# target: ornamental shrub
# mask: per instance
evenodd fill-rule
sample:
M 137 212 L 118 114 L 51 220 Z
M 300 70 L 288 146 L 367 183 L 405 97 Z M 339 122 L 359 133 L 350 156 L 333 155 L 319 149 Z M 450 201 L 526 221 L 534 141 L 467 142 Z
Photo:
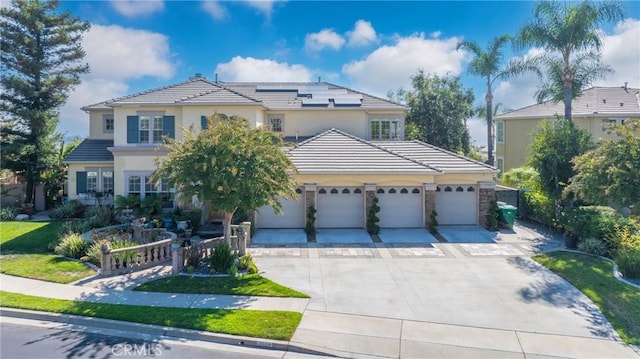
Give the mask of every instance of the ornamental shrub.
M 17 214 L 17 209 L 16 207 L 8 206 L 3 206 L 0 210 L 0 221 L 14 221 Z
M 87 242 L 82 238 L 82 236 L 76 233 L 67 233 L 54 248 L 54 252 L 57 254 L 72 258 L 79 259 L 84 256 L 89 246 Z
M 234 261 L 234 256 L 230 245 L 225 241 L 223 241 L 215 247 L 213 254 L 211 258 L 211 265 L 214 270 L 218 273 L 228 273 L 232 266 Z
M 255 274 L 258 273 L 258 269 L 250 253 L 247 253 L 247 254 L 239 258 L 238 265 L 238 269 L 247 271 L 247 272 L 251 274 Z
M 367 218 L 367 222 L 366 224 L 368 233 L 373 235 L 377 235 L 380 231 L 380 226 L 377 224 L 380 220 L 377 215 L 380 210 L 378 203 L 379 201 L 377 197 L 373 197 L 373 202 L 368 212 Z
M 586 253 L 601 256 L 605 256 L 608 252 L 607 247 L 604 241 L 594 238 L 590 237 L 581 241 L 578 245 L 578 249 Z
M 640 279 L 640 249 L 635 249 L 623 248 L 619 250 L 615 260 L 618 265 L 619 271 L 626 277 L 634 279 Z
M 437 229 L 438 225 L 437 217 L 438 213 L 434 210 L 431 211 L 430 216 L 430 221 L 428 225 L 428 229 L 430 233 L 434 234 L 437 233 Z
M 49 215 L 51 219 L 56 219 L 81 218 L 83 214 L 84 210 L 84 205 L 80 201 L 76 200 L 71 200 L 66 203 L 60 205 L 54 208 Z

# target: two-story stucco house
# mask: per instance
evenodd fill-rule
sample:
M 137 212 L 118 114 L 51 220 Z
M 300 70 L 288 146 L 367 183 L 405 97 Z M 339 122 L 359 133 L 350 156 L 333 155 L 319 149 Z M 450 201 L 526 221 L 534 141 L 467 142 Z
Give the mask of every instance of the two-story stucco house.
M 572 118 L 575 124 L 591 133 L 595 141 L 615 135 L 608 132 L 608 124 L 621 123 L 628 119 L 640 119 L 640 88 L 630 88 L 625 85 L 620 87 L 594 87 L 583 91 L 580 96 L 573 100 L 572 107 Z M 548 101 L 505 113 L 495 117 L 496 135 L 496 164 L 500 172 L 523 166 L 529 154 L 529 147 L 532 141 L 531 134 L 535 132 L 540 120 L 553 119 L 564 114 L 564 106 L 563 102 Z
M 188 81 L 94 104 L 83 108 L 89 114 L 90 134 L 65 160 L 69 165 L 68 197 L 93 203 L 92 194 L 100 191 L 108 197 L 133 194 L 163 196 L 166 208 L 174 207 L 175 197 L 168 183 L 150 183 L 149 177 L 154 170 L 154 159 L 167 153 L 161 142 L 164 135 L 181 140 L 184 128 L 202 129 L 206 124 L 206 118 L 214 113 L 247 118 L 254 127 L 266 127 L 297 144 L 287 152 L 298 171 L 293 175 L 299 184 L 297 200 L 283 201 L 284 213 L 276 215 L 271 208 L 262 208 L 255 213 L 258 228 L 304 228 L 306 210 L 310 205 L 317 209 L 317 227 L 322 228 L 365 228 L 367 210 L 376 196 L 379 200 L 382 227 L 425 227 L 432 210 L 437 210 L 439 224 L 485 224 L 490 199 L 494 197 L 494 168 L 418 141 L 404 142 L 404 106 L 380 98 L 328 83 L 231 83 L 212 81 L 198 75 Z

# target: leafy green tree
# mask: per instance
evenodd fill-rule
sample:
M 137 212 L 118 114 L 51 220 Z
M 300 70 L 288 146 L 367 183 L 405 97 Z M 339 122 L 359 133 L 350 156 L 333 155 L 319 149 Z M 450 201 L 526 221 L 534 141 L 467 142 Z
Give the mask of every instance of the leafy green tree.
M 528 46 L 539 46 L 549 53 L 554 54 L 559 54 L 562 59 L 562 88 L 565 111 L 564 116 L 572 123 L 571 103 L 574 94 L 573 87 L 576 74 L 575 62 L 572 62 L 576 54 L 600 53 L 602 45 L 602 34 L 598 32 L 599 27 L 605 23 L 621 20 L 624 15 L 622 4 L 617 1 L 602 1 L 592 2 L 587 0 L 579 2 L 555 1 L 544 0 L 537 3 L 534 10 L 533 19 L 521 28 L 515 40 L 516 47 L 521 48 Z
M 210 203 L 213 209 L 225 213 L 225 228 L 230 228 L 233 215 L 238 208 L 253 210 L 265 205 L 272 205 L 276 211 L 281 211 L 281 205 L 278 201 L 278 195 L 287 198 L 295 198 L 295 182 L 290 173 L 295 167 L 282 149 L 277 145 L 279 138 L 271 132 L 258 129 L 251 129 L 247 120 L 240 118 L 225 120 L 214 114 L 208 121 L 208 129 L 195 133 L 185 128 L 184 142 L 168 139 L 168 156 L 156 159 L 157 170 L 153 174 L 155 180 L 166 179 L 173 185 L 180 194 L 190 197 L 195 195 L 202 203 Z M 229 242 L 231 232 L 227 230 L 224 237 Z
M 613 204 L 620 208 L 627 207 L 634 213 L 640 213 L 640 137 L 633 130 L 640 124 L 636 121 L 628 121 L 623 125 L 617 126 L 613 129 L 619 137 L 600 140 L 598 147 L 575 158 L 573 169 L 576 173 L 571 180 L 569 186 L 565 189 L 565 193 L 573 193 L 579 198 L 600 205 L 606 205 Z
M 54 146 L 55 152 L 55 159 L 53 163 L 40 174 L 45 187 L 45 194 L 47 202 L 51 204 L 55 203 L 59 198 L 58 193 L 63 187 L 67 179 L 67 173 L 68 165 L 64 163 L 64 159 L 80 144 L 81 139 L 77 137 L 68 142 L 64 139 L 62 133 L 56 133 L 53 137 L 55 140 Z
M 26 203 L 34 203 L 34 188 L 41 178 L 41 174 L 55 159 L 53 134 L 58 122 L 58 110 L 66 101 L 71 90 L 80 83 L 80 75 L 89 72 L 88 65 L 81 63 L 85 55 L 81 45 L 82 36 L 89 28 L 89 23 L 81 21 L 67 12 L 60 14 L 56 12 L 59 1 L 23 0 L 14 0 L 11 6 L 0 8 L 0 54 L 1 66 L 0 83 L 2 90 L 0 97 L 0 137 L 2 141 L 2 167 L 10 169 L 26 178 Z
M 591 134 L 587 131 L 573 125 L 569 120 L 558 118 L 553 121 L 547 120 L 541 121 L 533 136 L 533 140 L 530 146 L 530 154 L 527 160 L 527 165 L 533 167 L 539 175 L 539 183 L 542 191 L 549 196 L 556 199 L 560 199 L 563 190 L 575 173 L 570 162 L 574 157 L 582 154 L 594 147 Z
M 406 128 L 405 137 L 410 140 L 420 140 L 456 153 L 468 154 L 470 150 L 469 132 L 465 124 L 466 119 L 472 116 L 474 96 L 471 89 L 463 89 L 459 77 L 442 77 L 435 75 L 425 75 L 421 69 L 412 79 L 412 90 L 407 93 L 407 104 L 410 108 L 405 115 Z

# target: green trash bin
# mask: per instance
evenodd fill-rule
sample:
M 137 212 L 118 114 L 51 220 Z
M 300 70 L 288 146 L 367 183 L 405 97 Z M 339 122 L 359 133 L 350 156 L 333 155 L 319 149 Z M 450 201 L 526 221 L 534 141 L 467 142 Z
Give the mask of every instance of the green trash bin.
M 500 222 L 505 223 L 509 228 L 513 228 L 513 226 L 517 212 L 517 208 L 515 206 L 509 205 L 503 205 L 499 207 L 499 218 Z

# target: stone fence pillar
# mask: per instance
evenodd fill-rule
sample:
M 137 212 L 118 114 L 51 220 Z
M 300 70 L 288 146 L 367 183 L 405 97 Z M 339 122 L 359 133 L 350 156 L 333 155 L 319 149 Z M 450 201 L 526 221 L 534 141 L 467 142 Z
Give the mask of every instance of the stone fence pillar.
M 110 275 L 112 271 L 111 264 L 111 249 L 108 243 L 104 243 L 101 247 L 101 275 Z
M 184 263 L 184 255 L 185 247 L 183 247 L 178 243 L 171 243 L 172 258 L 172 274 L 176 275 L 182 271 Z
M 251 222 L 242 222 L 240 225 L 240 229 L 237 234 L 238 238 L 239 248 L 239 256 L 244 256 L 246 253 L 246 248 L 248 243 L 249 245 L 251 238 Z
M 491 181 L 479 181 L 478 184 L 479 191 L 478 206 L 478 213 L 479 217 L 478 220 L 478 224 L 483 227 L 487 228 L 488 224 L 488 217 L 491 206 L 491 202 L 495 200 L 495 182 Z

